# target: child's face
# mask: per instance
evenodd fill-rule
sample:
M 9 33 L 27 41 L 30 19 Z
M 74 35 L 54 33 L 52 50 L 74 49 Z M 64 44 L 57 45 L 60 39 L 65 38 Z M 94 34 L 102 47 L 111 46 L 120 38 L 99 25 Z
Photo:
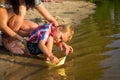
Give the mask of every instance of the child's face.
M 68 34 L 66 31 L 65 33 L 61 32 L 59 28 L 58 28 L 54 31 L 53 38 L 55 43 L 66 42 L 69 40 L 67 38 Z

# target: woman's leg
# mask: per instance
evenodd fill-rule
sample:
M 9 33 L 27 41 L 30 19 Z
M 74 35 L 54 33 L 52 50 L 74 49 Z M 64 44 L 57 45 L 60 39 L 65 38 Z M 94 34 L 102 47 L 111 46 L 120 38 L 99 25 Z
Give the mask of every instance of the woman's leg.
M 24 52 L 21 48 L 17 40 L 14 39 L 10 37 L 5 34 L 2 34 L 2 45 L 9 51 L 14 54 L 24 54 Z
M 20 42 L 19 41 L 12 38 L 4 34 L 2 36 L 2 45 L 8 50 L 12 53 L 15 54 L 24 54 L 24 52 L 21 48 L 21 45 L 19 44 Z M 28 20 L 24 20 L 24 21 L 20 29 L 17 33 L 20 35 L 24 37 L 28 37 L 29 35 L 32 31 L 33 30 L 39 26 L 37 24 L 33 22 Z
M 38 27 L 39 25 L 36 23 L 32 21 L 28 20 L 24 20 L 24 21 L 19 31 L 18 30 L 19 35 L 23 36 L 24 37 L 28 37 L 32 31 Z

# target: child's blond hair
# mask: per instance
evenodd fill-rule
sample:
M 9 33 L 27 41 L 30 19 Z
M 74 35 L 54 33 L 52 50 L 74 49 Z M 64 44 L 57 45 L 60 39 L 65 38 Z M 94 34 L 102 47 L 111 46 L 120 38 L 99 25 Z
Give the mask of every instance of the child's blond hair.
M 64 33 L 67 32 L 68 33 L 68 37 L 67 38 L 69 42 L 72 38 L 74 33 L 74 31 L 73 27 L 69 24 L 64 24 L 66 25 L 60 25 L 56 27 L 62 27 L 62 30 L 60 30 Z

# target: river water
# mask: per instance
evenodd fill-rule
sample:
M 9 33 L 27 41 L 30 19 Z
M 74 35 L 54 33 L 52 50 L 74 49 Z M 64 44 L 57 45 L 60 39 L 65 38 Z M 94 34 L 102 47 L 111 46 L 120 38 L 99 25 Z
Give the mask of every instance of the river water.
M 5 58 L 0 58 L 2 64 L 2 61 L 6 61 L 7 63 L 3 65 L 0 65 L 1 66 L 1 72 L 2 74 L 0 76 L 4 77 L 0 79 L 4 80 L 120 80 L 120 33 L 120 11 L 119 9 L 120 5 L 120 1 L 118 0 L 89 0 L 95 3 L 97 7 L 95 11 L 96 11 L 95 14 L 92 15 L 86 19 L 83 20 L 80 25 L 76 26 L 75 29 L 75 34 L 72 40 L 69 44 L 74 47 L 74 53 L 67 56 L 67 58 L 65 63 L 63 66 L 52 68 L 45 67 L 42 62 L 40 64 L 40 60 L 29 59 L 30 62 L 27 62 L 28 58 L 25 58 L 22 60 L 20 58 L 15 61 L 14 60 L 10 60 L 10 61 Z M 12 66 L 9 67 L 4 69 L 4 66 L 7 64 L 11 64 Z M 59 51 L 54 51 L 58 54 L 61 52 Z M 22 61 L 24 62 L 19 62 L 20 59 Z M 13 70 L 9 68 L 14 68 L 14 70 Z M 15 66 L 12 64 L 16 64 L 16 66 Z M 21 78 L 19 79 L 19 77 L 23 77 Z M 4 71 L 2 71 L 3 68 Z M 7 68 L 7 71 L 4 70 L 6 70 Z M 21 66 L 22 64 L 22 68 Z
M 61 67 L 61 72 L 65 74 L 61 76 L 58 68 L 58 72 L 57 76 L 53 76 L 53 80 L 120 80 L 120 39 L 120 11 L 119 9 L 120 5 L 120 1 L 118 0 L 90 0 L 95 3 L 97 7 L 96 10 L 95 14 L 92 15 L 88 18 L 82 21 L 82 22 L 79 26 L 75 27 L 75 34 L 73 39 L 71 43 L 70 43 L 73 47 L 74 48 L 74 52 L 73 54 L 68 56 L 67 59 L 65 66 Z M 59 77 L 58 75 L 59 73 Z M 57 70 L 56 71 L 57 73 Z
M 119 80 L 120 78 L 120 38 L 120 11 L 119 9 L 120 5 L 120 1 L 118 0 L 93 0 L 93 1 L 96 5 L 97 6 L 95 14 L 84 20 L 83 20 L 81 25 L 75 28 L 76 33 L 73 40 L 71 44 L 73 45 L 74 49 L 74 56 L 70 56 L 72 60 L 67 61 L 72 63 L 70 67 L 66 67 L 66 75 L 68 72 L 69 80 Z

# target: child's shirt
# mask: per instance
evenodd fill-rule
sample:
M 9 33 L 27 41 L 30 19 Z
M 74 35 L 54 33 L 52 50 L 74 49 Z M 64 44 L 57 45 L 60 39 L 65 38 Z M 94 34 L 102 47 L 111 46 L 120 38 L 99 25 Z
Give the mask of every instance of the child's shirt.
M 41 40 L 45 40 L 43 41 L 47 42 L 50 35 L 53 35 L 53 28 L 52 24 L 45 24 L 42 26 L 40 26 L 32 32 L 29 38 L 29 42 L 32 43 L 37 43 Z

